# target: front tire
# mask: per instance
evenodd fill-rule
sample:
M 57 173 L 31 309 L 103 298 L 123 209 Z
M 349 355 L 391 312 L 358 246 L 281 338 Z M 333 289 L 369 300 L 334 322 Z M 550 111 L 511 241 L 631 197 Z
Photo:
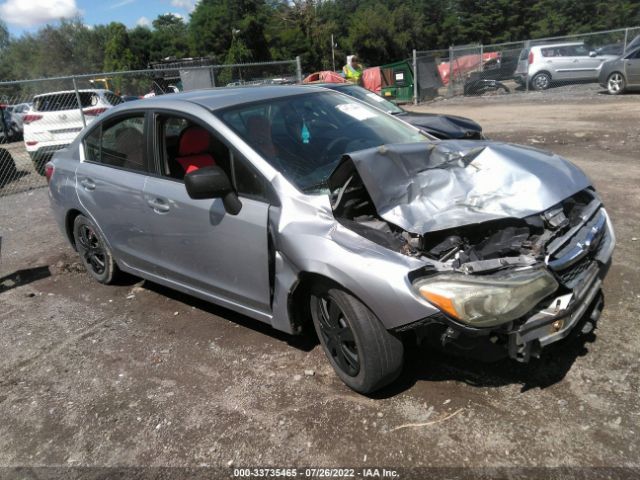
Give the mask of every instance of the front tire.
M 95 224 L 88 218 L 83 215 L 79 215 L 75 218 L 73 231 L 76 248 L 87 271 L 97 281 L 104 284 L 112 284 L 117 277 L 119 272 L 111 251 L 104 240 Z
M 378 319 L 365 305 L 352 295 L 334 285 L 322 284 L 313 289 L 310 300 L 311 313 L 315 329 L 324 351 L 330 363 L 341 380 L 355 391 L 365 394 L 371 393 L 393 382 L 402 371 L 404 349 L 402 341 L 387 331 Z
M 626 87 L 626 83 L 623 75 L 619 72 L 614 72 L 608 77 L 607 82 L 607 89 L 610 95 L 617 95 L 623 93 Z
M 531 80 L 531 87 L 533 90 L 540 91 L 548 89 L 551 85 L 551 78 L 549 74 L 545 73 L 537 73 Z

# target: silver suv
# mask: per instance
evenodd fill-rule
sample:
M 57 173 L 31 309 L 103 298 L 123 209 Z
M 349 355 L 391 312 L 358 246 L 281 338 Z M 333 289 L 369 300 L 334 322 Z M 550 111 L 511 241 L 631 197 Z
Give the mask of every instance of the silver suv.
M 99 89 L 89 90 L 51 92 L 34 96 L 32 108 L 23 117 L 23 132 L 25 147 L 31 158 L 38 173 L 44 176 L 44 165 L 51 157 L 54 152 L 63 148 L 71 143 L 86 124 L 91 123 L 97 116 L 116 105 L 124 101 L 111 91 Z M 81 105 L 77 105 L 79 98 Z
M 522 50 L 515 74 L 515 80 L 524 86 L 528 78 L 530 88 L 534 90 L 547 90 L 555 82 L 597 81 L 603 63 L 616 58 L 616 55 L 609 55 L 599 54 L 594 51 L 590 51 L 583 42 L 575 42 L 571 43 L 561 43 L 533 46 Z

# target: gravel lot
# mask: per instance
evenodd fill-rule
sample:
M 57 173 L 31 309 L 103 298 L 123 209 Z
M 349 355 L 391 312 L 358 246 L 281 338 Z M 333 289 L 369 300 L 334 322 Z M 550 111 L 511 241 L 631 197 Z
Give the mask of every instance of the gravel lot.
M 0 466 L 167 466 L 174 467 L 223 466 L 228 476 L 232 466 L 469 467 L 640 467 L 640 325 L 640 95 L 609 97 L 595 87 L 586 96 L 551 92 L 440 101 L 421 106 L 417 110 L 466 115 L 481 123 L 491 138 L 549 149 L 572 160 L 590 175 L 605 201 L 616 228 L 618 245 L 605 287 L 606 306 L 595 335 L 572 339 L 546 351 L 542 359 L 523 366 L 510 361 L 482 364 L 423 349 L 411 349 L 402 379 L 372 399 L 351 392 L 333 373 L 315 339 L 296 339 L 276 332 L 258 322 L 145 281 L 132 280 L 118 286 L 103 286 L 89 280 L 50 218 L 46 188 L 0 198 L 0 226 L 3 235 L 0 295 Z M 426 476 L 425 470 L 405 470 L 402 478 Z M 626 478 L 630 470 L 609 472 L 610 478 Z M 600 470 L 581 470 L 586 477 Z

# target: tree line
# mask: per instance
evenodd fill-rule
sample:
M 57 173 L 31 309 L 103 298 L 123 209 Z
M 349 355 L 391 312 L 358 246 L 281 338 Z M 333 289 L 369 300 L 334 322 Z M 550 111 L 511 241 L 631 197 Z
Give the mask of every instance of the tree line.
M 347 54 L 356 53 L 365 64 L 376 65 L 406 58 L 412 49 L 427 50 L 474 42 L 492 43 L 603 30 L 640 25 L 640 1 L 630 0 L 422 0 L 201 0 L 187 20 L 172 14 L 158 16 L 150 26 L 127 27 L 117 22 L 89 27 L 79 18 L 64 20 L 16 38 L 10 36 L 6 27 L 0 19 L 0 80 L 24 79 L 105 71 L 144 69 L 151 63 L 170 57 L 180 58 L 201 56 L 214 58 L 217 63 L 234 63 L 288 59 L 301 56 L 304 71 L 332 68 L 331 35 L 335 38 L 336 67 L 340 68 Z

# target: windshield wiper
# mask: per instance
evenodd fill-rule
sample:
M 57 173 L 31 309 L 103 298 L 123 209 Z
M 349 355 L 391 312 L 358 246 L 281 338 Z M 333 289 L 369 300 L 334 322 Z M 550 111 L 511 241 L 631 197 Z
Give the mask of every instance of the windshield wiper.
M 322 181 L 309 185 L 302 189 L 303 192 L 306 193 L 312 192 L 316 190 L 319 190 L 323 188 L 328 188 L 327 181 L 328 180 L 322 180 Z

